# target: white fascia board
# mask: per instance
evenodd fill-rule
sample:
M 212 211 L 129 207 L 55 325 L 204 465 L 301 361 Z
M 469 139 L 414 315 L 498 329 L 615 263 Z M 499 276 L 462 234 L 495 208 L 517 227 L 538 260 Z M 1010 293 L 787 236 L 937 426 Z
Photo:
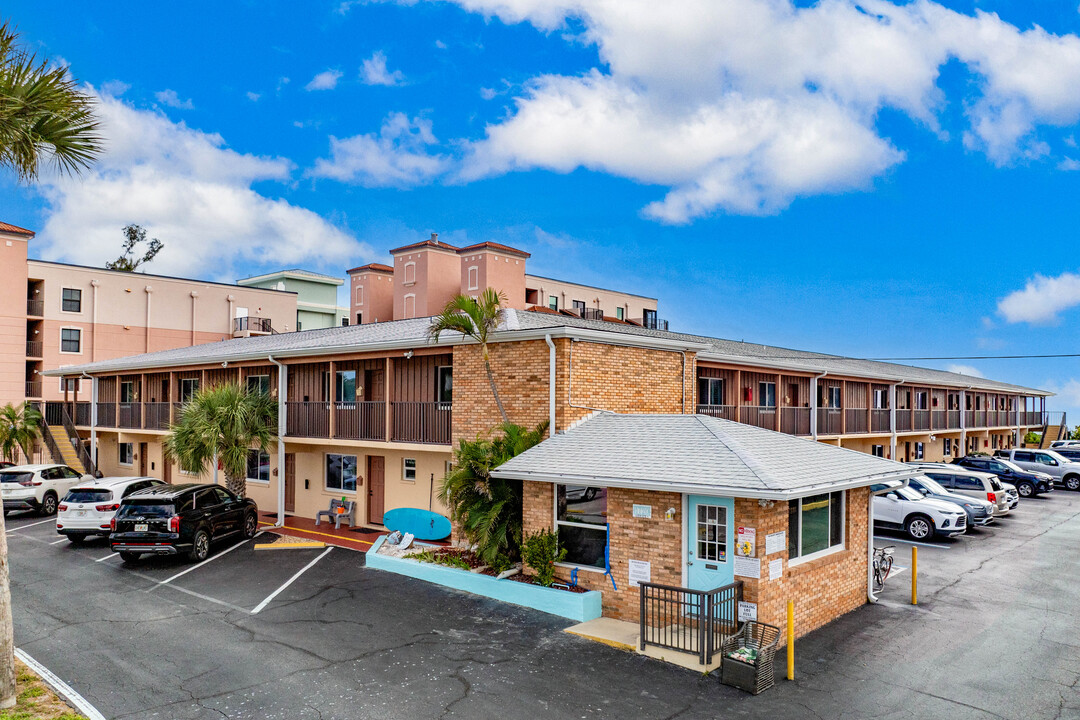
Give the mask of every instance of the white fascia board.
M 496 469 L 490 473 L 495 478 L 597 487 L 621 488 L 626 489 L 757 499 L 789 500 L 821 493 L 864 487 L 881 483 L 895 483 L 894 487 L 905 484 L 909 478 L 923 474 L 916 470 L 901 470 L 889 473 L 829 483 L 824 483 L 788 490 L 777 490 L 715 486 L 707 486 L 685 483 L 668 483 L 655 481 L 608 478 L 578 475 L 516 472 Z

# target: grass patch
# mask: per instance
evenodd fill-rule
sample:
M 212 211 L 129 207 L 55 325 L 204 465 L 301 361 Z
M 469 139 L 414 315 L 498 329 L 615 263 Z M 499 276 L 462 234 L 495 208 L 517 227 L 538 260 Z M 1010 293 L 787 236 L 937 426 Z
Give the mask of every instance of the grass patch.
M 71 708 L 39 679 L 37 675 L 21 662 L 16 659 L 17 701 L 16 707 L 0 711 L 0 720 L 87 720 L 83 716 L 73 712 Z

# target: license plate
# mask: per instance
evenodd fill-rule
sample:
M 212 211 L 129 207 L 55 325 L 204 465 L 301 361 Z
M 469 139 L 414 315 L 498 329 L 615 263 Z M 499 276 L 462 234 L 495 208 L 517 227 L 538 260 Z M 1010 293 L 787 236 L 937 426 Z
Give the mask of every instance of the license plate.
M 144 524 L 134 524 L 134 532 L 148 532 L 148 524 L 142 523 Z
M 74 513 L 76 517 L 85 517 L 86 513 L 86 511 L 80 510 L 81 511 L 77 511 Z

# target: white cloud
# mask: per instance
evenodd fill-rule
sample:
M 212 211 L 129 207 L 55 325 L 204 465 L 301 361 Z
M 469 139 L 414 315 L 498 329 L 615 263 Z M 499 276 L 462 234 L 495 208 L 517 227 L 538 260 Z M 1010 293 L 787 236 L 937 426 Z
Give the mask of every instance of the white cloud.
M 155 93 L 155 98 L 162 104 L 173 108 L 182 109 L 193 109 L 193 104 L 191 99 L 182 100 L 179 96 L 177 92 L 171 89 L 166 89 Z
M 389 71 L 387 67 L 387 60 L 385 54 L 381 51 L 376 51 L 371 58 L 363 60 L 359 78 L 367 85 L 393 86 L 402 84 L 405 78 L 400 70 Z
M 957 373 L 973 377 L 980 378 L 984 377 L 983 373 L 973 366 L 958 364 L 951 364 L 946 367 L 947 372 Z
M 1058 313 L 1080 304 L 1080 274 L 1067 272 L 1055 277 L 1046 277 L 1038 274 L 1028 281 L 1023 290 L 1014 291 L 998 302 L 998 312 L 1010 323 L 1024 322 L 1034 324 L 1046 324 L 1056 320 Z
M 491 100 L 497 96 L 498 92 L 492 88 L 482 87 L 479 92 L 482 99 L 487 100 Z
M 261 97 L 261 93 L 257 93 L 252 91 L 246 91 L 246 98 L 253 102 L 257 102 Z
M 1058 164 L 1058 169 L 1063 171 L 1072 172 L 1080 170 L 1080 160 L 1068 157 L 1066 157 Z
M 79 178 L 51 177 L 37 186 L 48 203 L 48 217 L 35 242 L 44 258 L 97 266 L 119 255 L 122 226 L 137 222 L 166 244 L 150 268 L 154 272 L 232 280 L 239 264 L 296 266 L 316 263 L 329 268 L 340 268 L 343 263 L 378 255 L 312 211 L 255 192 L 251 186 L 258 181 L 290 182 L 293 164 L 285 158 L 254 156 L 229 149 L 220 135 L 206 133 L 171 121 L 159 112 L 140 110 L 109 96 L 101 96 L 99 108 L 107 151 L 91 171 Z
M 101 88 L 102 92 L 113 97 L 119 97 L 123 95 L 131 88 L 130 84 L 117 80 L 111 80 L 102 84 Z
M 341 139 L 331 136 L 331 159 L 320 158 L 307 175 L 354 183 L 369 187 L 392 186 L 403 187 L 421 184 L 446 171 L 448 160 L 444 156 L 431 154 L 428 149 L 438 142 L 432 131 L 432 121 L 417 117 L 410 120 L 404 113 L 392 113 L 385 119 L 378 135 L 373 133 Z
M 661 221 L 679 223 L 720 210 L 742 213 L 776 212 L 797 197 L 867 188 L 905 156 L 877 131 L 877 115 L 884 108 L 898 109 L 940 136 L 939 118 L 949 102 L 965 108 L 968 125 L 963 141 L 998 164 L 1053 154 L 1050 145 L 1038 136 L 1041 126 L 1068 126 L 1080 118 L 1080 37 L 1053 35 L 1038 27 L 1023 31 L 990 13 L 961 14 L 929 0 L 899 3 L 882 0 L 823 0 L 806 8 L 786 0 L 686 0 L 676 3 L 629 0 L 455 0 L 463 8 L 511 23 L 529 22 L 544 31 L 583 28 L 568 41 L 595 44 L 602 66 L 581 76 L 542 75 L 527 83 L 512 115 L 488 126 L 485 137 L 469 144 L 461 177 L 465 180 L 538 167 L 566 173 L 581 167 L 670 188 L 665 198 L 646 207 L 646 214 Z M 937 84 L 942 66 L 956 59 L 974 76 L 957 97 L 947 97 Z
M 1056 397 L 1050 401 L 1055 407 L 1068 406 L 1071 415 L 1073 409 L 1080 408 L 1080 381 L 1074 378 L 1061 383 L 1052 381 L 1045 384 L 1047 389 L 1055 393 Z
M 338 70 L 329 69 L 315 75 L 311 81 L 305 86 L 305 90 L 310 91 L 335 89 L 338 81 L 344 74 Z M 288 82 L 287 78 L 283 78 L 284 82 L 279 84 L 280 85 Z

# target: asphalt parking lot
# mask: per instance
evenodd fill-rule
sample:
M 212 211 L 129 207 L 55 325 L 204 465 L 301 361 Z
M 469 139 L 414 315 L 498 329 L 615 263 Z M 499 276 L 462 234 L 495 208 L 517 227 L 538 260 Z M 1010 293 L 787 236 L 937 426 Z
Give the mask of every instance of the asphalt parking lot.
M 1080 587 L 1073 550 L 1080 544 L 1080 494 L 1058 491 L 1049 497 L 1023 501 L 1014 515 L 968 537 L 920 547 L 920 605 L 909 605 L 909 574 L 891 577 L 878 605 L 864 607 L 798 642 L 797 681 L 780 680 L 777 687 L 756 698 L 718 684 L 717 680 L 562 633 L 568 621 L 363 567 L 363 555 L 345 549 L 254 552 L 251 543 L 219 545 L 208 563 L 196 567 L 174 558 L 149 559 L 127 567 L 100 541 L 77 547 L 59 541 L 51 523 L 13 513 L 7 520 L 17 645 L 71 684 L 111 720 L 205 718 L 319 720 L 362 718 L 709 718 L 732 716 L 772 718 L 1080 718 L 1080 620 L 1074 610 Z M 909 544 L 885 532 L 877 542 L 896 546 L 899 565 L 908 565 Z

